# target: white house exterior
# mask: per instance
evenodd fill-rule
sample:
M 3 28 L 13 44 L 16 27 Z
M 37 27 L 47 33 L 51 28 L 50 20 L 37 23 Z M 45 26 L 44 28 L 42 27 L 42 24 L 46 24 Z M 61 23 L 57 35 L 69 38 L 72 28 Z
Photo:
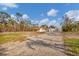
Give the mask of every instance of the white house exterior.
M 49 27 L 48 29 L 40 28 L 37 32 L 43 33 L 44 32 L 52 32 L 56 31 L 56 28 L 53 28 Z
M 46 32 L 46 30 L 42 28 L 41 28 L 36 32 Z
M 49 30 L 49 32 L 53 32 L 57 29 L 53 28 L 49 28 L 48 32 Z

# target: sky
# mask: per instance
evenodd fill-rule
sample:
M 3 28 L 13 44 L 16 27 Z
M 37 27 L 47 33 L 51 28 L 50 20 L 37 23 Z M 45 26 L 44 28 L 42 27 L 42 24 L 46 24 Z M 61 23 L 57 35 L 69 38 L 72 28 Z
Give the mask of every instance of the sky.
M 59 27 L 60 27 L 60 23 L 64 22 L 63 21 L 63 18 L 66 13 L 68 16 L 68 17 L 73 18 L 74 16 L 75 20 L 76 18 L 78 22 L 79 16 L 79 4 L 75 3 L 74 4 L 72 3 L 73 4 L 66 3 L 68 4 L 62 3 L 1 3 L 0 6 L 0 11 L 3 11 L 8 13 L 13 17 L 15 17 L 15 14 L 18 12 L 22 14 L 23 14 L 23 18 L 29 19 L 33 24 L 43 25 L 44 24 L 49 25 L 47 26 L 53 25 Z

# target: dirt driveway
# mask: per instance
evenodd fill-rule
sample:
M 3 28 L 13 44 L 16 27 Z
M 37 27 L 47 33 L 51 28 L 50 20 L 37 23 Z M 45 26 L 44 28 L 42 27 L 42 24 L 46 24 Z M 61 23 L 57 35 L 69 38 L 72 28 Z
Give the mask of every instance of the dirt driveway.
M 4 55 L 11 56 L 9 55 L 14 56 L 64 56 L 65 55 L 64 52 L 64 48 L 63 44 L 64 46 L 63 37 L 61 33 L 42 33 L 44 34 L 36 35 L 31 35 L 33 36 L 29 35 L 28 36 L 25 41 L 19 42 L 20 41 L 6 43 L 1 45 L 0 50 L 0 55 Z

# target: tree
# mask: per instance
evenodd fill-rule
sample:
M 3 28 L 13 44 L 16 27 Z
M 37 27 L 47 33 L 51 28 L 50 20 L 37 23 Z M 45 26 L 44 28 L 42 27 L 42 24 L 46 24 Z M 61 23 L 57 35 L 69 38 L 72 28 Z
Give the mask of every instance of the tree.
M 16 13 L 17 19 L 18 19 L 18 23 L 19 31 L 24 31 L 28 30 L 26 31 L 31 30 L 31 25 L 32 25 L 30 20 L 28 20 L 22 17 L 24 15 L 20 13 Z
M 66 16 L 68 15 L 65 15 L 64 20 L 62 27 L 62 31 L 68 32 L 69 31 L 74 31 L 75 26 L 76 27 L 73 21 L 73 19 L 71 19 L 68 17 Z
M 0 12 L 0 32 L 5 32 L 3 31 L 7 32 L 8 30 L 8 32 L 19 31 L 27 31 L 32 30 L 32 26 L 31 21 L 22 17 L 23 15 L 24 14 L 16 13 L 16 19 L 15 17 L 11 17 L 8 13 L 4 12 Z
M 0 12 L 0 22 L 1 24 L 0 25 L 2 26 L 2 30 L 1 28 L 0 31 L 6 31 L 6 26 L 7 22 L 10 17 L 10 15 L 8 13 L 4 12 Z

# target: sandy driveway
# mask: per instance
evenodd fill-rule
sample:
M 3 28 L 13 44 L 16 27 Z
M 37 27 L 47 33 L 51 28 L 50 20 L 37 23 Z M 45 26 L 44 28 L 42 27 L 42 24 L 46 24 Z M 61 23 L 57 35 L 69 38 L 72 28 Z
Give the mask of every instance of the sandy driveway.
M 17 55 L 22 56 L 35 56 L 33 55 L 38 56 L 64 56 L 65 55 L 64 52 L 64 48 L 63 43 L 64 45 L 62 34 L 60 33 L 43 33 L 45 34 L 36 35 L 38 36 L 32 35 L 33 36 L 29 35 L 28 36 L 25 41 L 19 42 L 20 41 L 14 42 L 12 42 L 6 43 L 2 45 L 1 44 L 0 51 L 0 55 L 12 55 L 19 56 Z

